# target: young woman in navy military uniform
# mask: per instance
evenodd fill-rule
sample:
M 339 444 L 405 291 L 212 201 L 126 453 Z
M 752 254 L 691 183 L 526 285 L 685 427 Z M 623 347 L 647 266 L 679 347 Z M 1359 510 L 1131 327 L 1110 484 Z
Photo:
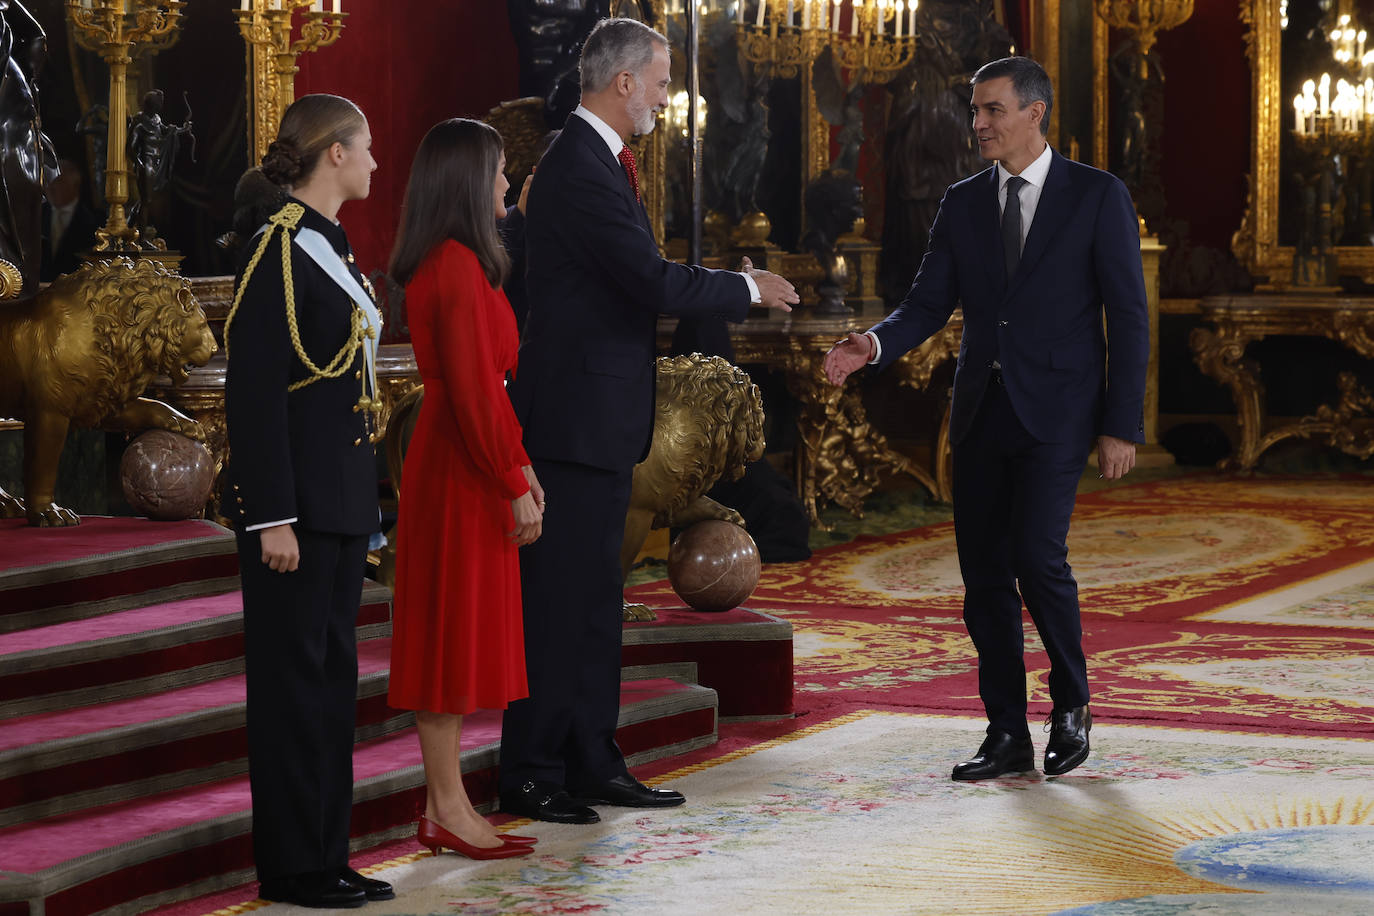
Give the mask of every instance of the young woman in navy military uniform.
M 318 907 L 347 907 L 393 896 L 390 886 L 358 875 L 348 864 L 357 665 L 355 628 L 369 540 L 379 529 L 374 438 L 375 352 L 381 321 L 336 215 L 343 202 L 367 197 L 374 163 L 367 121 L 354 104 L 335 95 L 308 95 L 291 104 L 262 164 L 262 175 L 286 193 L 248 245 L 224 333 L 227 354 L 226 411 L 230 456 L 224 506 L 236 523 L 244 603 L 247 709 L 254 851 L 262 898 Z

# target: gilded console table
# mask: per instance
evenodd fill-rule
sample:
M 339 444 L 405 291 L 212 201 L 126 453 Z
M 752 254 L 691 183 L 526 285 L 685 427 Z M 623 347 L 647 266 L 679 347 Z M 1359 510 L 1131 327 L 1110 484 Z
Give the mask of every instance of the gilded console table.
M 826 498 L 860 517 L 864 500 L 876 489 L 883 474 L 900 473 L 912 476 L 943 502 L 950 499 L 948 412 L 939 434 L 934 474 L 893 449 L 868 418 L 857 379 L 836 388 L 825 378 L 822 367 L 825 353 L 856 324 L 851 318 L 811 318 L 805 310 L 786 317 L 751 319 L 729 327 L 738 365 L 760 364 L 780 372 L 788 391 L 795 401 L 798 439 L 793 462 L 797 492 L 813 524 L 819 524 L 819 503 Z M 936 368 L 957 356 L 962 320 L 958 312 L 948 326 L 921 346 L 906 354 L 892 369 L 901 384 L 923 391 Z M 659 341 L 666 347 L 676 322 L 668 320 L 660 324 Z
M 1313 439 L 1364 459 L 1374 453 L 1374 398 L 1350 373 L 1342 372 L 1338 378 L 1339 398 L 1335 406 L 1324 405 L 1297 422 L 1266 430 L 1265 391 L 1257 361 L 1244 355 L 1249 343 L 1274 335 L 1314 336 L 1332 339 L 1365 358 L 1374 358 L 1374 298 L 1288 293 L 1208 296 L 1200 301 L 1201 317 L 1214 327 L 1194 329 L 1189 339 L 1199 369 L 1230 389 L 1238 414 L 1239 438 L 1234 453 L 1219 464 L 1224 469 L 1249 470 L 1255 467 L 1261 455 L 1276 443 L 1291 438 Z

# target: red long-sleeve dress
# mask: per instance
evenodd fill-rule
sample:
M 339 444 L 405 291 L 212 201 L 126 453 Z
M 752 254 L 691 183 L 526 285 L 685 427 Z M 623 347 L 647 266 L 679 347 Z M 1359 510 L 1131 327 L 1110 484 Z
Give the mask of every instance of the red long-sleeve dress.
M 473 251 L 450 239 L 431 251 L 406 288 L 406 306 L 415 357 L 425 389 L 420 415 L 407 452 L 401 481 L 389 701 L 391 707 L 465 715 L 477 708 L 505 708 L 510 701 L 527 696 L 518 553 L 508 536 L 514 525 L 511 501 L 530 489 L 521 467 L 530 463 L 521 444 L 521 429 L 503 387 L 506 373 L 516 368 L 518 340 L 515 319 L 503 292 L 490 286 Z

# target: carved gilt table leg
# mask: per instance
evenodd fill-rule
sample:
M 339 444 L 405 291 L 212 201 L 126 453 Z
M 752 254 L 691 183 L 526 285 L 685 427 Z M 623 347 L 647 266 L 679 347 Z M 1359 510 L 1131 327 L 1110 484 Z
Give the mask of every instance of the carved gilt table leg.
M 1240 440 L 1233 454 L 1219 462 L 1219 467 L 1226 470 L 1249 470 L 1254 468 L 1262 451 L 1261 444 L 1264 420 L 1264 387 L 1259 378 L 1259 367 L 1254 361 L 1245 358 L 1244 353 L 1247 344 L 1263 335 L 1247 331 L 1223 318 L 1213 319 L 1217 329 L 1195 328 L 1190 335 L 1190 345 L 1194 352 L 1195 361 L 1203 373 L 1229 387 L 1237 410 Z
M 863 500 L 877 488 L 884 473 L 907 473 L 935 493 L 938 489 L 930 474 L 890 447 L 885 436 L 869 423 L 858 385 L 832 386 L 822 371 L 824 352 L 798 343 L 793 346 L 784 372 L 787 388 L 797 402 L 798 447 L 794 463 L 798 493 L 813 525 L 824 528 L 819 519 L 819 499 L 825 498 L 849 510 L 856 517 L 862 517 Z

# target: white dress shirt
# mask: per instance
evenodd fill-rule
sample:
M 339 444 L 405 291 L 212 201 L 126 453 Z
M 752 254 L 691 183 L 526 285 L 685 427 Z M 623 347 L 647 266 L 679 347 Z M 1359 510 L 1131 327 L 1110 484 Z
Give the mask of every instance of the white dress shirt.
M 1023 248 L 1033 220 L 1052 159 L 1051 147 L 1047 144 L 1041 154 L 1018 175 L 1027 183 L 1021 187 L 1018 196 L 1021 209 L 1021 244 Z M 1007 182 L 1013 176 L 999 160 L 997 165 L 999 217 L 1004 210 L 1007 196 L 1006 188 Z M 869 362 L 870 366 L 881 361 L 881 343 L 876 334 L 869 330 L 866 334 L 872 342 L 873 356 Z
M 572 114 L 581 118 L 589 124 L 606 143 L 613 157 L 618 161 L 621 151 L 626 145 L 616 131 L 608 125 L 597 115 L 579 104 Z M 740 272 L 740 276 L 744 278 L 748 286 L 751 303 L 756 304 L 761 303 L 761 295 L 757 285 L 753 278 L 746 273 Z

